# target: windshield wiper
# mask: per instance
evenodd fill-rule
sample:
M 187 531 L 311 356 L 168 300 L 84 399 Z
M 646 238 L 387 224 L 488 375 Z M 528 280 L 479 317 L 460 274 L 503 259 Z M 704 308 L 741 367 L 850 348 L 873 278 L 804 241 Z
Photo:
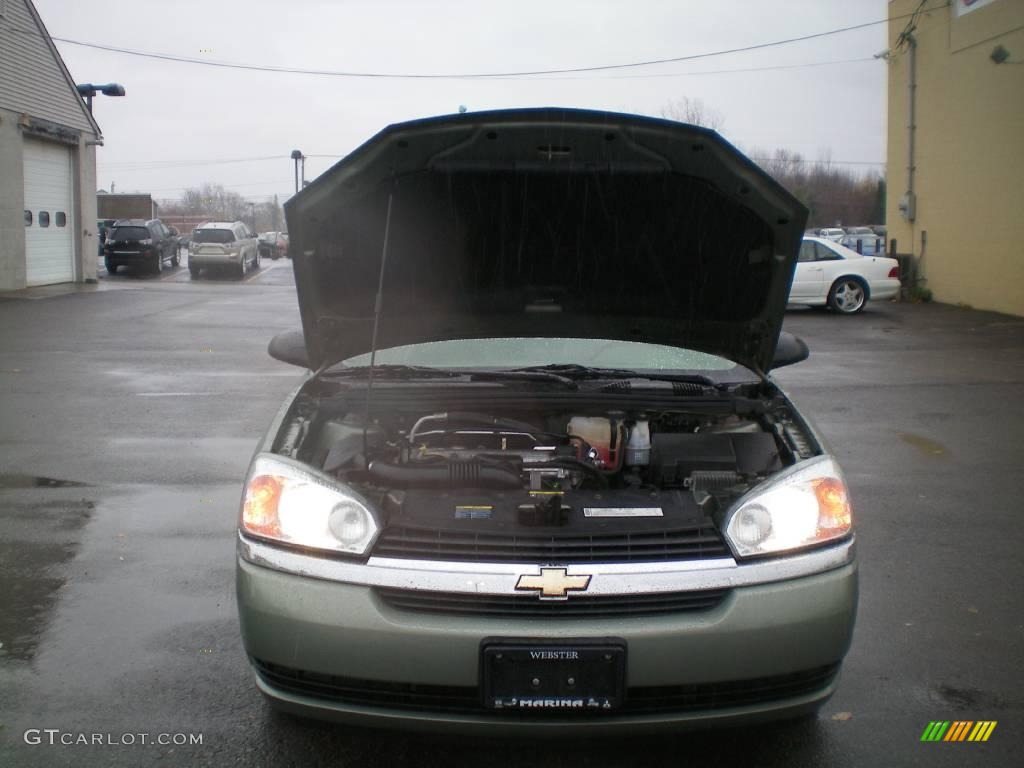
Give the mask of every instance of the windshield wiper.
M 568 389 L 577 390 L 579 385 L 571 378 L 554 371 L 549 371 L 542 368 L 533 369 L 524 368 L 522 369 L 476 370 L 470 372 L 471 379 L 475 381 L 502 381 L 507 380 L 557 383 Z
M 682 373 L 667 373 L 653 372 L 643 373 L 630 369 L 593 367 L 576 364 L 551 364 L 512 369 L 511 372 L 540 373 L 554 374 L 569 379 L 641 379 L 690 383 L 712 387 L 717 386 L 716 382 L 704 374 Z

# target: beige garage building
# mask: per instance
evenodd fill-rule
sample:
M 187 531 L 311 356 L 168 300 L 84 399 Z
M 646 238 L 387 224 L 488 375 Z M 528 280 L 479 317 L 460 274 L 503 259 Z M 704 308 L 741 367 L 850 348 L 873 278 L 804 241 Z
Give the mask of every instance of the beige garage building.
M 102 141 L 99 127 L 90 115 L 70 75 L 30 0 L 0 0 L 0 234 L 0 291 L 11 291 L 33 286 L 95 279 L 98 243 L 96 237 L 95 146 Z
M 887 237 L 897 240 L 897 251 L 915 256 L 922 282 L 938 300 L 1024 316 L 1024 41 L 1024 0 L 892 0 L 889 5 L 888 153 Z

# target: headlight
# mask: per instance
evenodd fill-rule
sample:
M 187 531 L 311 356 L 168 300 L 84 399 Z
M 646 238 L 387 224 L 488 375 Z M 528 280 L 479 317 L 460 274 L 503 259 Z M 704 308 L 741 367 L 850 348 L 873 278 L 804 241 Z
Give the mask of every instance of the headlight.
M 846 537 L 852 530 L 851 508 L 847 488 L 840 469 L 834 460 L 828 457 L 821 457 L 802 463 L 755 488 L 736 503 L 726 518 L 725 535 L 737 556 L 746 557 L 786 552 L 817 545 Z
M 255 460 L 251 468 L 242 500 L 241 527 L 244 532 L 262 538 L 313 549 L 361 555 L 366 553 L 379 531 L 379 527 L 368 502 L 358 494 L 327 476 L 293 462 L 274 456 L 262 455 Z

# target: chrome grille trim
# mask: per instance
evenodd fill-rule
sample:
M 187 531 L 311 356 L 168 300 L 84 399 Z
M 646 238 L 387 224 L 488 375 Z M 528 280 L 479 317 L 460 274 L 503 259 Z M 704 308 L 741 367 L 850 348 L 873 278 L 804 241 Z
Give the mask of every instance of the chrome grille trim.
M 522 574 L 539 574 L 540 566 L 563 565 L 559 563 L 481 563 L 372 557 L 364 563 L 304 553 L 249 539 L 240 533 L 237 547 L 239 558 L 252 564 L 291 574 L 354 585 L 425 591 L 501 595 L 521 594 L 514 587 Z M 834 545 L 794 555 L 740 563 L 732 558 L 658 562 L 565 564 L 566 573 L 592 576 L 586 595 L 620 595 L 724 589 L 770 583 L 822 573 L 843 567 L 855 562 L 855 539 L 851 537 Z

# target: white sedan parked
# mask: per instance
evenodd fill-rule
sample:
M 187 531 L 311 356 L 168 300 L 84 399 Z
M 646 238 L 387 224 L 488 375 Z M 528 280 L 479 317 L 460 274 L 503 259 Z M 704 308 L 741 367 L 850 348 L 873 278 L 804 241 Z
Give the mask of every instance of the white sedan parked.
M 893 258 L 860 255 L 855 251 L 825 238 L 805 236 L 802 243 L 789 297 L 790 303 L 816 306 L 827 305 L 838 312 L 850 314 L 860 311 L 869 299 L 887 299 L 896 296 L 900 289 L 898 262 Z

